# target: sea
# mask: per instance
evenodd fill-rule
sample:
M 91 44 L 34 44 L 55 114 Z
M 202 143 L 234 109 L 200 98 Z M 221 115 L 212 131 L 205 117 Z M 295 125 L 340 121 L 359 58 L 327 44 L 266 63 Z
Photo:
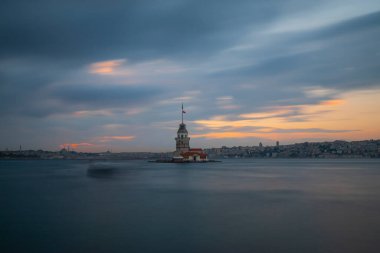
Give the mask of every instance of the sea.
M 0 161 L 0 253 L 27 253 L 126 252 L 171 252 L 264 253 L 268 252 L 291 253 L 303 252 L 308 253 L 376 253 L 380 252 L 380 159 L 330 159 L 228 159 L 218 163 L 202 163 L 184 164 L 150 163 L 146 161 L 93 161 L 61 160 Z

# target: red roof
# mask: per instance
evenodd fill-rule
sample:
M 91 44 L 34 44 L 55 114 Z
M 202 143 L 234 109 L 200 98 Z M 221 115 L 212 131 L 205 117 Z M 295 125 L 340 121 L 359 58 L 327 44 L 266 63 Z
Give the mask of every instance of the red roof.
M 200 149 L 202 151 L 193 151 L 193 149 L 190 150 L 192 151 L 189 151 L 181 153 L 181 155 L 185 158 L 189 158 L 189 156 L 199 155 L 201 159 L 205 159 L 207 158 L 207 154 L 205 153 Z
M 206 159 L 207 158 L 207 154 L 204 153 L 200 155 L 201 160 L 202 159 Z
M 198 151 L 202 152 L 204 151 L 200 148 L 190 148 L 189 151 Z

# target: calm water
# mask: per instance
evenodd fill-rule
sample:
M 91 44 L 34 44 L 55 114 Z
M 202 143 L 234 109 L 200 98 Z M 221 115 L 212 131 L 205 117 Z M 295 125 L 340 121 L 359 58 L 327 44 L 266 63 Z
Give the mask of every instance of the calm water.
M 380 252 L 380 160 L 236 160 L 205 164 L 159 164 L 136 161 L 97 163 L 88 171 L 90 163 L 81 161 L 0 161 L 0 252 L 50 252 L 257 252 L 261 253 L 270 252 L 334 252 L 351 253 Z

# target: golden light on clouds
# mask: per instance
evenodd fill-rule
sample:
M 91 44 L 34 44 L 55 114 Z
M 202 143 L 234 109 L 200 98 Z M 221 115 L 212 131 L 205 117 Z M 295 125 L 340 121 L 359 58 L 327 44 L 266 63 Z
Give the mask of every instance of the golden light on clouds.
M 116 59 L 118 60 L 113 60 L 98 62 L 91 64 L 89 68 L 90 73 L 97 74 L 114 74 L 118 67 L 119 67 L 127 61 L 124 59 Z
M 337 99 L 333 100 L 329 100 L 323 101 L 319 104 L 323 105 L 332 106 L 342 105 L 344 102 L 344 100 L 340 99 Z
M 231 115 L 221 115 L 208 119 L 192 121 L 202 129 L 206 129 L 205 133 L 193 134 L 192 138 L 207 138 L 212 139 L 235 138 L 249 138 L 254 137 L 278 140 L 289 140 L 313 138 L 357 140 L 364 139 L 380 138 L 380 116 L 377 109 L 380 108 L 380 90 L 372 90 L 370 91 L 355 91 L 342 94 L 339 99 L 324 100 L 317 104 L 312 104 L 270 107 L 257 112 L 241 114 L 231 119 Z
M 127 59 L 114 59 L 111 60 L 96 62 L 89 64 L 88 69 L 89 73 L 93 74 L 124 78 L 127 77 L 129 81 L 138 82 L 140 83 L 147 80 L 158 79 L 165 77 L 169 74 L 173 76 L 173 79 L 176 74 L 182 73 L 186 71 L 186 69 L 171 61 L 163 59 L 154 60 L 135 63 L 129 63 Z M 121 84 L 128 84 L 125 79 Z
M 61 149 L 69 147 L 70 148 L 75 148 L 84 147 L 95 146 L 95 144 L 84 142 L 80 142 L 82 143 L 65 143 L 60 145 L 60 147 Z
M 287 132 L 283 133 L 273 132 L 271 131 L 276 131 L 276 129 L 265 129 L 260 131 L 252 132 L 237 132 L 239 131 L 231 132 L 213 132 L 202 134 L 194 134 L 190 136 L 193 138 L 220 139 L 233 139 L 252 138 L 252 137 L 256 138 L 260 138 L 278 140 L 301 139 L 310 138 L 310 135 L 318 134 L 318 137 L 323 138 L 327 138 L 334 133 L 314 132 L 309 132 L 305 130 L 300 129 L 299 132 Z

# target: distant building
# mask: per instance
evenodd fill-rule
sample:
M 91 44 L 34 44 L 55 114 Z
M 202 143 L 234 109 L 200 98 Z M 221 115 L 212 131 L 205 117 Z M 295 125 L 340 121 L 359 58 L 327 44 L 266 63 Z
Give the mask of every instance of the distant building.
M 279 147 L 279 141 L 276 141 L 276 146 Z
M 183 108 L 183 103 L 182 106 L 182 111 L 181 113 L 182 119 L 177 132 L 177 137 L 175 138 L 176 144 L 176 149 L 174 153 L 174 159 L 176 160 L 193 161 L 197 162 L 198 161 L 207 161 L 208 157 L 206 153 L 200 148 L 195 148 L 191 149 L 190 146 L 190 137 L 188 136 L 188 132 L 186 128 L 186 124 L 184 124 L 183 118 L 183 114 L 186 113 Z

